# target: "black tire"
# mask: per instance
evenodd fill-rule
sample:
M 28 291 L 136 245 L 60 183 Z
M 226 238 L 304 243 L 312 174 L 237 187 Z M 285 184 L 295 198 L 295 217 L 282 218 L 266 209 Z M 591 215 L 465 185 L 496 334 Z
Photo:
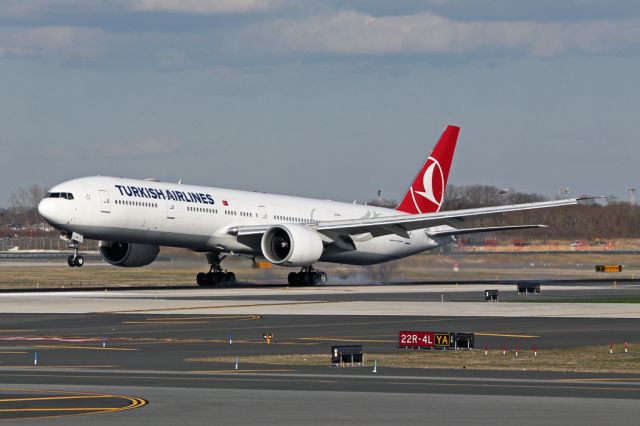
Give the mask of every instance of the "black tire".
M 309 272 L 309 284 L 312 285 L 317 285 L 320 279 L 319 274 L 315 272 L 311 272 L 310 274 Z
M 320 278 L 320 282 L 322 283 L 326 283 L 327 281 L 327 274 L 323 272 L 320 272 L 319 274 Z
M 67 260 L 68 260 L 68 266 L 73 267 L 75 266 L 74 257 L 71 255 L 70 255 Z
M 77 267 L 82 267 L 84 264 L 84 260 L 83 256 L 77 256 L 74 260 L 74 265 Z
M 234 273 L 232 272 L 227 272 L 225 275 L 225 279 L 227 283 L 232 284 L 234 284 L 236 281 L 236 277 Z
M 201 272 L 202 273 L 198 273 L 196 277 L 196 281 L 199 286 L 207 286 L 209 282 L 208 278 L 208 274 Z
M 296 285 L 298 280 L 298 274 L 294 272 L 292 272 L 288 274 L 288 281 L 289 285 Z
M 210 285 L 214 285 L 218 284 L 221 280 L 221 275 L 219 272 L 215 272 L 213 273 L 209 273 L 209 281 Z

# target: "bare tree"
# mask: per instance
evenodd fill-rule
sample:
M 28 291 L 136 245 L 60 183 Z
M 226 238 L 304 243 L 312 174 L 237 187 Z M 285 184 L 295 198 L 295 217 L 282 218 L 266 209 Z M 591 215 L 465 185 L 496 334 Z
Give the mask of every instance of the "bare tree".
M 19 221 L 19 218 L 23 220 L 25 224 L 32 225 L 41 221 L 37 211 L 38 204 L 45 195 L 46 191 L 42 186 L 34 184 L 26 188 L 21 187 L 9 197 L 9 209 L 12 213 L 14 222 Z

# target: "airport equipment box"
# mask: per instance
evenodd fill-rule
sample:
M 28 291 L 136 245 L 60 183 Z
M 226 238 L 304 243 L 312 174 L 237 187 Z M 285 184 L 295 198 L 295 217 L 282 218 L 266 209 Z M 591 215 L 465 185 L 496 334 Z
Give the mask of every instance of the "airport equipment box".
M 332 346 L 331 348 L 332 364 L 353 364 L 355 363 L 362 364 L 364 360 L 364 357 L 362 345 L 345 345 L 341 346 Z

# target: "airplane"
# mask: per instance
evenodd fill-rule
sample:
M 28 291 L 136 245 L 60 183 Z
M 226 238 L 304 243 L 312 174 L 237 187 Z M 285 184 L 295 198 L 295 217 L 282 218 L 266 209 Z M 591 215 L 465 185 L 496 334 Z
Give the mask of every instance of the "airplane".
M 449 124 L 398 205 L 395 209 L 374 206 L 219 188 L 162 182 L 155 179 L 144 180 L 99 176 L 74 179 L 53 186 L 39 204 L 37 209 L 44 220 L 61 231 L 75 251 L 68 258 L 68 265 L 79 267 L 85 263 L 78 249 L 85 238 L 100 240 L 99 251 L 106 263 L 121 267 L 140 267 L 150 264 L 157 258 L 160 246 L 182 247 L 206 254 L 210 270 L 196 274 L 196 283 L 202 287 L 224 282 L 236 282 L 235 274 L 222 269 L 221 262 L 228 255 L 236 255 L 263 258 L 275 265 L 300 268 L 299 272 L 291 272 L 288 276 L 289 285 L 314 285 L 327 280 L 327 274 L 312 267 L 318 261 L 354 265 L 370 265 L 399 259 L 455 242 L 456 235 L 546 227 L 538 224 L 485 227 L 463 227 L 465 220 L 518 211 L 573 205 L 578 204 L 579 198 L 440 212 L 460 128 Z

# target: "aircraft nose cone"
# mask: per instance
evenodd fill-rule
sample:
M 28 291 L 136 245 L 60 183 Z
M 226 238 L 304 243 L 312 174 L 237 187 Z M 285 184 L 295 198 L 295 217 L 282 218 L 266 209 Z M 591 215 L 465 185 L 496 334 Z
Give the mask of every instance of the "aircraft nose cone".
M 55 221 L 53 220 L 55 213 L 55 207 L 53 204 L 51 199 L 46 198 L 41 200 L 38 206 L 38 211 L 40 215 L 45 221 L 49 223 L 53 223 Z

